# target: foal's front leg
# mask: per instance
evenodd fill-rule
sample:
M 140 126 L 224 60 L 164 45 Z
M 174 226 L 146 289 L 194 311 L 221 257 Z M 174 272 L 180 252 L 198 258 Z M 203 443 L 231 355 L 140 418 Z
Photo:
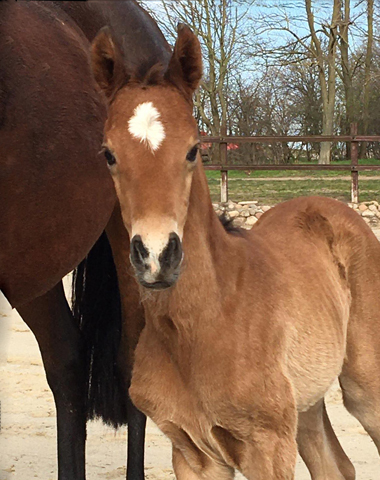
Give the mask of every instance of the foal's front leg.
M 200 469 L 194 471 L 189 464 L 183 452 L 173 446 L 172 458 L 173 462 L 173 467 L 177 480 L 232 480 L 234 477 L 234 469 L 224 464 L 217 463 L 202 453 L 204 461 Z
M 116 207 L 106 229 L 107 234 L 112 250 L 117 273 L 122 306 L 123 318 L 122 336 L 118 359 L 119 366 L 124 376 L 125 385 L 130 385 L 132 368 L 134 363 L 135 351 L 142 330 L 145 324 L 144 310 L 141 304 L 139 290 L 137 282 L 134 278 L 129 256 L 129 248 L 130 240 L 126 229 L 122 221 L 120 209 Z M 132 480 L 144 480 L 144 452 L 146 417 L 132 402 L 129 397 L 127 401 L 128 417 L 128 446 L 127 479 Z
M 297 448 L 295 439 L 293 435 L 280 435 L 274 430 L 263 429 L 254 436 L 254 440 L 247 442 L 241 450 L 238 469 L 248 480 L 294 480 L 295 467 L 297 455 Z
M 220 445 L 225 451 L 225 457 L 229 464 L 215 461 L 201 452 L 201 458 L 196 470 L 191 466 L 186 454 L 186 450 L 173 447 L 173 467 L 177 480 L 232 480 L 234 476 L 234 467 L 240 471 L 249 480 L 293 480 L 297 453 L 296 443 L 294 437 L 280 438 L 275 432 L 263 430 L 256 437 L 254 442 L 233 441 L 228 447 L 224 438 Z
M 219 429 L 213 432 L 219 440 L 219 445 L 224 448 L 226 459 L 231 459 L 230 463 L 237 469 L 249 480 L 293 480 L 294 478 L 297 455 L 297 445 L 296 441 L 297 427 L 297 411 L 289 381 L 282 375 L 276 375 L 275 379 L 271 381 L 267 379 L 266 386 L 266 391 L 257 391 L 256 395 L 250 395 L 253 399 L 252 406 L 243 408 L 236 412 L 235 417 L 231 417 L 229 428 L 225 430 Z

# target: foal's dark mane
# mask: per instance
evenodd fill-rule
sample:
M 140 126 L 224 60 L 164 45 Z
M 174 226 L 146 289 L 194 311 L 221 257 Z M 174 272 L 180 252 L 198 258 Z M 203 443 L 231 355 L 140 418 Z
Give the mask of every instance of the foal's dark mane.
M 146 63 L 142 63 L 139 67 L 128 76 L 127 76 L 125 84 L 139 86 L 143 88 L 151 86 L 170 86 L 175 88 L 181 92 L 184 96 L 186 100 L 190 102 L 190 98 L 186 94 L 186 93 L 181 84 L 174 81 L 167 76 L 167 65 L 165 65 L 161 62 L 153 63 L 155 64 L 151 65 L 147 61 Z
M 228 219 L 225 213 L 223 213 L 217 217 L 219 218 L 219 219 L 226 232 L 230 234 L 238 236 L 242 236 L 245 234 L 245 230 L 243 228 L 234 226 L 233 224 L 233 220 L 232 219 Z
M 131 71 L 126 70 L 126 74 L 124 83 L 121 87 L 127 85 L 135 85 L 143 87 L 164 85 L 173 87 L 180 91 L 186 100 L 193 106 L 193 98 L 192 91 L 188 90 L 189 85 L 183 84 L 181 74 L 183 66 L 180 64 L 180 60 L 176 59 L 177 61 L 172 59 L 169 65 L 160 60 L 152 64 L 152 60 L 150 59 L 144 62 L 141 62 L 140 65 Z

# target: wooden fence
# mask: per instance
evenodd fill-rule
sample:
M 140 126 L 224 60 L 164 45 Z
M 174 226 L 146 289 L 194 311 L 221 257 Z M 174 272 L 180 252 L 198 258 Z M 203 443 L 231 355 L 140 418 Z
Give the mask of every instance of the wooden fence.
M 351 172 L 351 200 L 354 204 L 359 202 L 359 171 L 373 171 L 380 170 L 380 165 L 358 165 L 358 144 L 361 142 L 380 142 L 380 136 L 365 136 L 357 135 L 357 123 L 351 124 L 351 135 L 331 136 L 318 135 L 310 136 L 257 136 L 253 137 L 243 136 L 227 136 L 227 135 L 216 137 L 207 136 L 201 137 L 201 143 L 214 143 L 219 144 L 220 158 L 220 164 L 205 165 L 205 170 L 219 170 L 221 173 L 221 202 L 228 202 L 228 171 L 233 170 L 251 171 L 258 170 L 307 170 L 339 170 Z M 228 144 L 253 143 L 274 143 L 277 142 L 281 143 L 288 142 L 311 142 L 315 143 L 330 142 L 348 142 L 352 145 L 350 149 L 351 155 L 351 160 L 350 165 L 293 164 L 285 165 L 232 165 L 228 163 L 227 153 L 228 149 Z

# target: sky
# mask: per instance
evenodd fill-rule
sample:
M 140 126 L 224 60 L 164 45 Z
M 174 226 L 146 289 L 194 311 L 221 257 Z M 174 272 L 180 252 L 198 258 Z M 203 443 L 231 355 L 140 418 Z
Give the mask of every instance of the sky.
M 282 17 L 288 16 L 298 35 L 305 35 L 309 33 L 307 26 L 304 0 L 254 0 L 250 10 L 250 16 L 253 18 L 265 17 L 273 21 L 281 14 Z M 332 9 L 332 0 L 314 0 L 312 1 L 314 15 L 317 23 L 321 20 L 326 22 L 331 19 Z M 353 0 L 351 3 L 351 18 L 359 28 L 365 29 L 365 15 L 360 15 L 364 7 L 356 5 L 362 3 L 360 0 Z M 161 0 L 145 0 L 143 1 L 158 13 L 162 10 Z M 285 35 L 277 31 L 272 33 L 264 33 L 275 42 L 282 42 Z M 359 42 L 363 35 L 360 31 L 355 31 L 352 29 L 353 36 L 351 41 L 355 44 Z M 230 0 L 232 6 L 237 5 L 242 2 Z M 166 0 L 167 3 L 172 2 L 180 3 L 181 0 Z M 164 18 L 164 12 L 161 17 Z
M 290 39 L 295 40 L 292 35 L 281 29 L 288 24 L 299 37 L 310 36 L 308 27 L 304 0 L 249 0 L 252 4 L 249 13 L 251 20 L 245 24 L 250 26 L 246 30 L 255 45 L 246 49 L 249 55 L 240 57 L 245 66 L 241 70 L 242 78 L 254 78 L 259 77 L 268 64 L 268 57 L 263 54 L 269 44 L 271 48 L 285 45 Z M 366 21 L 366 15 L 360 14 L 364 9 L 364 5 L 356 6 L 361 0 L 351 0 L 351 18 L 356 26 L 350 28 L 350 37 L 349 42 L 350 48 L 355 49 L 365 39 Z M 317 31 L 321 24 L 328 24 L 332 15 L 332 0 L 312 0 L 313 11 Z M 166 19 L 161 0 L 144 0 L 144 2 L 162 18 Z M 269 64 L 278 65 L 280 60 L 273 56 L 269 60 Z M 241 4 L 242 0 L 230 0 L 232 7 Z M 181 0 L 164 0 L 168 3 L 172 1 L 180 4 Z M 168 42 L 174 41 L 168 38 Z

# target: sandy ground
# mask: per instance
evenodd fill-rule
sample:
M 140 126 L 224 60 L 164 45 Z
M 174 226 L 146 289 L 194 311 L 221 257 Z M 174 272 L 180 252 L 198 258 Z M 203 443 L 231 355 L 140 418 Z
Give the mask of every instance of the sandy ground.
M 52 395 L 47 385 L 38 348 L 34 337 L 15 311 L 11 310 L 4 298 L 0 297 L 0 380 L 1 418 L 0 449 L 0 480 L 29 480 L 33 478 L 52 480 L 57 478 L 56 451 L 55 409 Z M 340 391 L 335 385 L 328 396 L 327 405 L 332 424 L 343 447 L 355 466 L 357 473 L 357 480 L 378 480 L 380 476 L 380 461 L 374 444 L 357 421 L 349 415 L 342 405 Z M 126 429 L 121 429 L 116 432 L 99 422 L 91 422 L 88 426 L 87 459 L 87 478 L 92 480 L 119 479 L 125 478 L 126 440 Z M 166 480 L 175 478 L 171 467 L 171 454 L 170 443 L 150 421 L 147 430 L 146 455 L 146 479 Z M 303 462 L 299 459 L 296 472 L 296 480 L 309 480 L 310 476 Z

